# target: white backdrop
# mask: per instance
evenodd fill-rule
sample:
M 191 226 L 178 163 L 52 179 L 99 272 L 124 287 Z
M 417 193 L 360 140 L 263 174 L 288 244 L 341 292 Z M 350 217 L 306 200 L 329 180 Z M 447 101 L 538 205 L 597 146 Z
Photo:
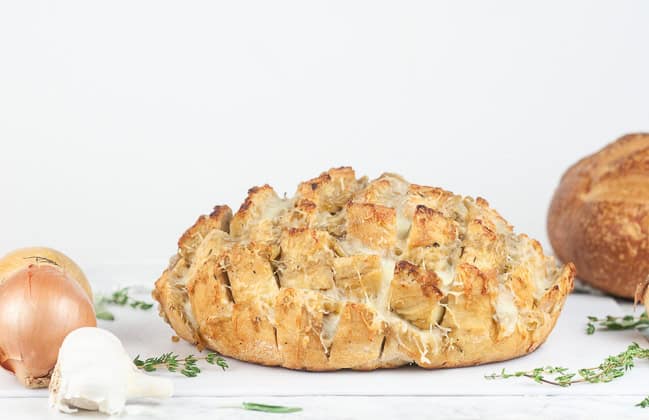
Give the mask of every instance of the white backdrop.
M 84 266 L 111 263 L 163 262 L 174 251 L 177 238 L 201 213 L 222 202 L 237 209 L 249 186 L 269 182 L 280 193 L 293 193 L 297 183 L 333 166 L 353 165 L 359 173 L 374 177 L 385 171 L 399 172 L 413 182 L 439 186 L 467 195 L 482 195 L 518 228 L 546 243 L 545 219 L 550 197 L 563 171 L 577 159 L 625 133 L 649 129 L 649 1 L 543 1 L 533 5 L 522 2 L 302 1 L 215 2 L 121 1 L 82 1 L 3 1 L 0 6 L 0 252 L 39 243 L 66 251 Z

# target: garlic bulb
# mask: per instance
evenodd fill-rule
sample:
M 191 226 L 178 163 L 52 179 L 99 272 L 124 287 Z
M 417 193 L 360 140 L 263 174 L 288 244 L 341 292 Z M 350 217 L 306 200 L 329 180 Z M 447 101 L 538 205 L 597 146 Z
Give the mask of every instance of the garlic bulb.
M 137 369 L 118 338 L 107 330 L 88 327 L 75 330 L 66 337 L 59 351 L 59 357 L 53 373 L 50 385 L 50 405 L 66 413 L 76 412 L 78 408 L 89 410 L 95 410 L 112 415 L 119 414 L 124 408 L 126 401 L 131 398 L 146 397 L 166 398 L 172 396 L 173 388 L 172 380 L 145 375 Z

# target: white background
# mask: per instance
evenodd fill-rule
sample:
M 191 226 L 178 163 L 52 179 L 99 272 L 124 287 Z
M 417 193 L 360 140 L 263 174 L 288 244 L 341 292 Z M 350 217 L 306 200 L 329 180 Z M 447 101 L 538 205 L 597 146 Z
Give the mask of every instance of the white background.
M 352 165 L 359 173 L 374 177 L 385 171 L 399 172 L 412 182 L 443 187 L 462 194 L 483 196 L 520 230 L 546 242 L 545 219 L 550 197 L 565 168 L 624 133 L 649 129 L 649 3 L 641 1 L 448 2 L 378 1 L 305 2 L 86 1 L 2 1 L 0 7 L 0 254 L 20 246 L 45 245 L 62 249 L 85 266 L 102 263 L 159 263 L 161 269 L 183 230 L 215 204 L 226 203 L 236 210 L 251 185 L 270 183 L 280 193 L 293 193 L 297 183 L 333 166 Z

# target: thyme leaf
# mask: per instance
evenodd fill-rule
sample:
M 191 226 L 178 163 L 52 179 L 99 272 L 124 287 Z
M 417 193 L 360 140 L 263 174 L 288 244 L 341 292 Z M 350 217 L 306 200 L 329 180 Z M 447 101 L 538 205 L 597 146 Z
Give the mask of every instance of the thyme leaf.
M 200 360 L 204 360 L 210 364 L 219 366 L 223 371 L 229 367 L 226 361 L 218 353 L 210 352 L 206 355 L 197 357 L 193 355 L 189 355 L 183 358 L 179 355 L 170 351 L 159 356 L 147 358 L 142 360 L 138 354 L 133 361 L 136 367 L 147 372 L 152 372 L 160 368 L 166 369 L 170 372 L 178 372 L 187 377 L 196 377 L 201 371 L 197 363 Z
M 649 328 L 649 316 L 644 311 L 640 316 L 636 317 L 632 315 L 628 315 L 620 317 L 610 316 L 610 315 L 603 318 L 599 318 L 594 316 L 589 316 L 586 330 L 587 334 L 592 335 L 597 330 L 630 330 L 628 329 L 643 330 Z
M 95 309 L 96 311 L 96 318 L 99 319 L 103 320 L 112 321 L 115 319 L 113 314 L 109 311 L 104 308 L 99 309 L 96 305 Z

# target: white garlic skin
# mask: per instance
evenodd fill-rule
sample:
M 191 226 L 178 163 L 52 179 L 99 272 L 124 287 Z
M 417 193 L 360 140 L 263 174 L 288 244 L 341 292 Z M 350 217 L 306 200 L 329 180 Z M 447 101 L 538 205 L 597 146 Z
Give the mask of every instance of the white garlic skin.
M 66 413 L 76 412 L 78 408 L 89 410 L 96 410 L 111 415 L 120 414 L 124 408 L 127 400 L 131 398 L 148 397 L 166 398 L 173 394 L 173 383 L 168 379 L 148 376 L 137 369 L 118 338 L 107 330 L 91 327 L 84 327 L 73 331 L 66 337 L 60 349 L 57 364 L 54 371 L 50 388 L 50 405 Z

